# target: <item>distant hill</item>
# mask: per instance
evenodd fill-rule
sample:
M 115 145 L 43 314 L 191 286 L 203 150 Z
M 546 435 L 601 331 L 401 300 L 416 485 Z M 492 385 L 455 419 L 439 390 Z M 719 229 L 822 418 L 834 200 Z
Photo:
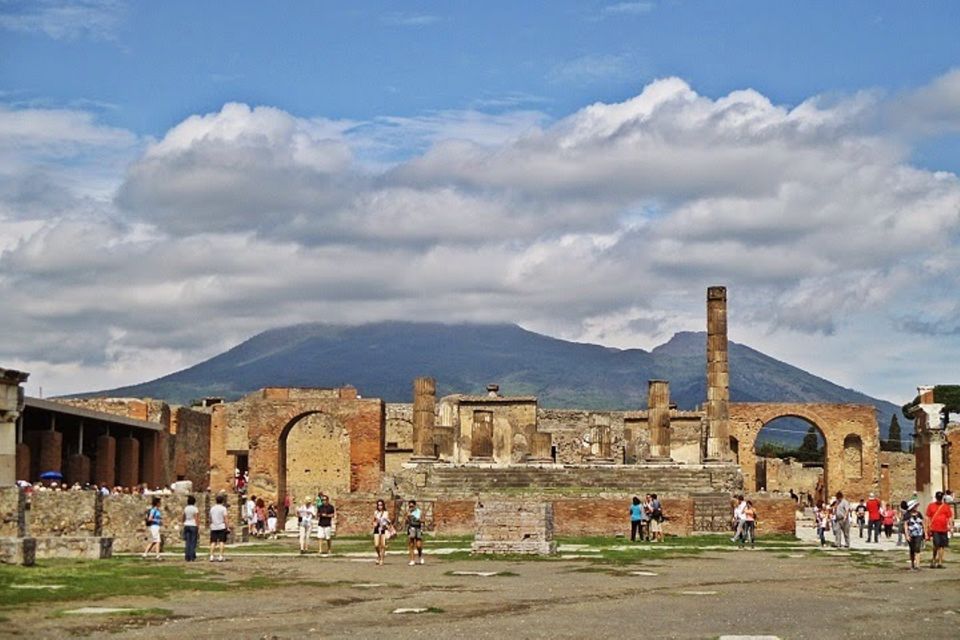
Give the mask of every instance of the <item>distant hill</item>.
M 671 399 L 682 409 L 693 409 L 705 401 L 705 332 L 682 332 L 649 352 L 639 349 L 623 350 L 556 339 L 509 324 L 454 324 L 387 322 L 354 326 L 306 324 L 268 330 L 219 355 L 194 366 L 148 382 L 84 395 L 152 397 L 183 404 L 204 396 L 222 396 L 232 400 L 264 386 L 333 387 L 352 383 L 362 395 L 394 402 L 412 402 L 412 378 L 424 374 L 436 377 L 439 395 L 459 392 L 482 393 L 487 383 L 497 382 L 506 395 L 532 394 L 538 396 L 542 406 L 601 409 L 638 409 L 646 407 L 647 379 L 665 379 L 671 382 Z M 731 400 L 746 402 L 827 402 L 872 404 L 878 408 L 878 420 L 885 437 L 891 415 L 900 409 L 895 405 L 837 385 L 743 345 L 730 342 Z

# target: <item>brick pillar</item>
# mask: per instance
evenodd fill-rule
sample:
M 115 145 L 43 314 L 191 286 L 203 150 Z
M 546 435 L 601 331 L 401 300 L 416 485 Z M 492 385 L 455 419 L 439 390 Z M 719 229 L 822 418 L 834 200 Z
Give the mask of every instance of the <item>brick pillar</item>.
M 729 442 L 729 374 L 727 328 L 727 294 L 725 286 L 708 287 L 707 296 L 707 390 L 706 415 L 708 428 L 707 449 L 707 460 L 726 461 L 730 459 Z
M 417 462 L 427 462 L 436 460 L 434 437 L 436 392 L 436 384 L 434 379 L 429 377 L 419 377 L 414 380 L 413 425 L 413 460 Z
M 97 440 L 97 451 L 95 467 L 94 481 L 99 485 L 104 485 L 111 487 L 115 485 L 116 447 L 116 439 L 108 435 L 100 435 Z
M 14 485 L 17 478 L 17 421 L 23 408 L 23 389 L 21 384 L 26 381 L 30 374 L 10 369 L 0 368 L 0 486 L 7 486 Z
M 142 442 L 143 464 L 142 473 L 143 481 L 148 485 L 150 489 L 161 487 L 162 483 L 161 458 L 160 460 L 161 451 L 160 434 L 157 432 L 153 432 L 146 435 Z
M 119 439 L 117 459 L 118 481 L 121 486 L 131 487 L 139 484 L 140 472 L 140 444 L 135 438 L 129 436 Z
M 31 451 L 30 446 L 22 442 L 16 445 L 16 480 L 33 481 L 34 478 L 31 475 Z
M 31 482 L 35 482 L 38 478 L 40 471 L 40 458 L 39 454 L 40 448 L 40 432 L 36 431 L 25 431 L 23 434 L 23 442 L 30 448 L 30 464 L 28 478 Z
M 83 454 L 75 454 L 68 457 L 65 478 L 65 482 L 69 484 L 78 483 L 82 485 L 90 482 L 91 461 L 89 457 Z
M 669 403 L 669 382 L 661 380 L 649 380 L 648 385 L 648 421 L 650 433 L 650 448 L 648 460 L 653 461 L 669 461 L 671 456 L 670 412 Z
M 62 446 L 63 434 L 56 431 L 49 430 L 40 432 L 40 473 L 51 471 L 62 472 Z

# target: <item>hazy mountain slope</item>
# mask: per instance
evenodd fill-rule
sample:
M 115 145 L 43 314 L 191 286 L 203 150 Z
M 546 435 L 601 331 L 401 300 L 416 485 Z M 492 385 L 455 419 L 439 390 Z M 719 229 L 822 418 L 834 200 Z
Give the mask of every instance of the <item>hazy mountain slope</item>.
M 672 399 L 682 409 L 691 409 L 705 401 L 705 333 L 683 332 L 650 352 L 638 349 L 624 350 L 559 340 L 505 324 L 487 325 L 386 322 L 349 327 L 309 323 L 266 331 L 217 356 L 192 367 L 149 382 L 97 393 L 155 397 L 182 403 L 207 395 L 235 398 L 263 386 L 307 386 L 330 387 L 353 383 L 363 395 L 391 401 L 411 402 L 413 377 L 429 374 L 438 380 L 438 393 L 482 392 L 488 382 L 498 382 L 505 394 L 536 394 L 544 406 L 619 409 L 645 407 L 647 379 L 669 379 Z M 876 405 L 884 433 L 897 406 L 837 385 L 740 344 L 730 342 L 732 401 L 854 402 Z

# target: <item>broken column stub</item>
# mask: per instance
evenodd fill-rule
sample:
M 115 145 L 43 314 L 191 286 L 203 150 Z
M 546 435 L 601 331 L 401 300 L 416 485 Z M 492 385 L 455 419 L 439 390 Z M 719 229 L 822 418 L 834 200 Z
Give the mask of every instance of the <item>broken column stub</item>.
M 430 377 L 419 377 L 414 380 L 413 427 L 413 455 L 411 461 L 416 462 L 432 462 L 437 459 L 434 438 L 436 395 L 436 384 L 434 379 Z
M 669 382 L 661 380 L 649 380 L 648 385 L 648 421 L 650 433 L 650 450 L 648 460 L 652 462 L 671 462 L 670 404 L 669 399 Z
M 476 535 L 471 548 L 473 553 L 510 553 L 548 555 L 556 554 L 557 544 L 554 538 L 554 522 L 553 507 L 551 503 L 531 500 L 512 500 L 494 499 L 488 500 L 481 498 L 477 503 L 475 509 Z
M 714 286 L 707 289 L 707 389 L 706 416 L 708 431 L 706 460 L 717 461 L 726 461 L 730 459 L 729 446 L 729 374 L 727 324 L 727 292 L 725 287 Z

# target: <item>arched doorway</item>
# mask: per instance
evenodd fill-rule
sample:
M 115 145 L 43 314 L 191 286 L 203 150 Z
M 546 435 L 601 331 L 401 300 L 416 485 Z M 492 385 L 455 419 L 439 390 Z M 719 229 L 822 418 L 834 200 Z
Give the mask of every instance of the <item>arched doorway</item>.
M 350 436 L 340 421 L 325 412 L 309 412 L 296 417 L 290 421 L 281 433 L 278 444 L 278 479 L 280 500 L 289 495 L 292 501 L 297 501 L 306 496 L 315 496 L 319 490 L 333 497 L 350 491 Z
M 753 443 L 753 452 L 756 457 L 756 468 L 754 479 L 754 490 L 787 493 L 793 490 L 804 502 L 824 500 L 828 494 L 827 479 L 827 440 L 820 427 L 807 418 L 793 415 L 782 415 L 769 420 L 760 425 Z

